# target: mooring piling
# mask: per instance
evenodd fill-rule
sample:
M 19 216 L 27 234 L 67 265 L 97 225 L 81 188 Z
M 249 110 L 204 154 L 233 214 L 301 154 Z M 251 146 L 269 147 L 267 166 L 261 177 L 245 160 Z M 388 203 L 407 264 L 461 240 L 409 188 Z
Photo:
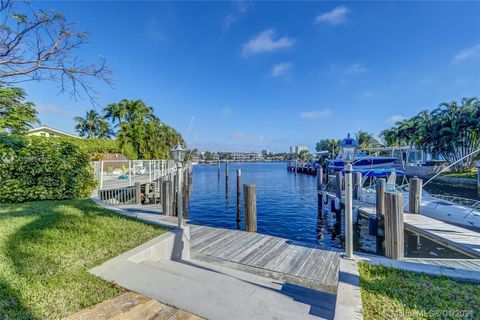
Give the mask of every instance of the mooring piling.
M 136 204 L 141 204 L 142 197 L 141 196 L 141 183 L 139 182 L 135 182 L 134 186 L 135 192 Z
M 317 170 L 317 189 L 318 191 L 322 189 L 323 179 L 323 169 L 320 165 L 319 168 Z
M 421 179 L 414 177 L 409 180 L 409 212 L 412 213 L 419 214 L 421 209 L 421 197 L 423 181 Z
M 341 200 L 342 198 L 342 191 L 343 177 L 341 172 L 337 172 L 336 174 L 335 189 L 335 194 L 337 198 Z
M 241 189 L 240 191 L 241 184 L 240 186 L 241 174 L 241 169 L 237 169 L 237 182 L 236 186 L 237 188 L 236 209 L 236 220 L 237 224 L 240 223 L 240 218 L 241 212 L 240 203 Z
M 244 213 L 245 227 L 246 231 L 251 232 L 257 232 L 256 205 L 256 186 L 253 184 L 243 184 L 244 198 Z
M 163 213 L 167 216 L 171 216 L 173 215 L 172 210 L 173 206 L 172 181 L 168 180 L 164 180 L 163 182 L 162 193 L 162 207 Z
M 385 251 L 385 255 L 390 258 L 398 261 L 404 257 L 404 227 L 402 194 L 398 192 L 385 192 L 385 244 L 386 248 Z
M 361 191 L 362 183 L 362 173 L 360 172 L 354 172 L 353 179 L 353 199 L 359 200 Z

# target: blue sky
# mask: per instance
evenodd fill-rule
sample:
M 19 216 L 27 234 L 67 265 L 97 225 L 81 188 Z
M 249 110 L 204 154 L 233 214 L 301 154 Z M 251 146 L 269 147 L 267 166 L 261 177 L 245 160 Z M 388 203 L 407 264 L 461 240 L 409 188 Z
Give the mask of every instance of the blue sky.
M 342 138 L 349 132 L 364 130 L 377 134 L 396 120 L 411 116 L 424 109 L 432 109 L 442 102 L 480 94 L 480 2 L 152 2 L 42 2 L 35 5 L 62 11 L 83 30 L 90 31 L 90 40 L 81 53 L 87 61 L 103 55 L 113 72 L 114 89 L 97 82 L 100 106 L 125 98 L 142 99 L 154 108 L 161 119 L 179 130 L 187 139 L 190 146 L 205 150 L 245 151 L 267 149 L 287 152 L 290 145 L 308 145 L 312 151 L 317 140 L 324 138 Z M 24 86 L 31 100 L 37 104 L 43 124 L 73 132 L 73 116 L 82 115 L 92 107 L 87 100 L 76 101 L 65 95 L 58 95 L 58 89 L 52 83 L 29 83 Z

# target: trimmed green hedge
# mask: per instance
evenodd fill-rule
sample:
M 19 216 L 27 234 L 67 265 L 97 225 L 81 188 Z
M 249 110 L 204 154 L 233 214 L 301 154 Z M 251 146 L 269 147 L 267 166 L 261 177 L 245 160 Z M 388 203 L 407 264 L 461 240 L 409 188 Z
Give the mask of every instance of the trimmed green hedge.
M 83 198 L 89 196 L 97 184 L 93 176 L 93 168 L 90 161 L 94 153 L 93 145 L 87 146 L 87 142 L 81 140 L 71 139 L 36 137 L 29 137 L 10 135 L 0 135 L 0 202 L 5 203 L 20 202 L 36 200 L 53 200 Z

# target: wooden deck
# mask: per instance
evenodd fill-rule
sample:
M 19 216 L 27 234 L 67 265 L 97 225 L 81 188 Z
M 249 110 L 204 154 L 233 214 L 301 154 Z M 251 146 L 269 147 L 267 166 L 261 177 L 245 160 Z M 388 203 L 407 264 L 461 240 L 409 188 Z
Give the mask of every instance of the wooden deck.
M 191 242 L 192 256 L 197 259 L 220 263 L 227 266 L 264 275 L 317 289 L 335 292 L 338 282 L 338 270 L 340 255 L 338 251 L 321 249 L 317 245 L 299 242 L 267 235 L 243 231 L 192 225 L 191 230 Z
M 404 226 L 406 230 L 419 234 L 424 237 L 460 252 L 472 258 L 480 258 L 480 233 L 470 229 L 455 225 L 420 214 L 416 214 L 404 213 Z M 366 217 L 375 216 L 375 205 L 357 200 L 354 200 L 353 205 L 358 211 L 362 215 Z M 329 197 L 333 197 L 335 195 L 328 193 Z
M 338 271 L 340 256 L 340 252 L 335 250 L 325 250 L 314 244 L 305 243 L 257 233 L 189 224 L 191 228 L 191 254 L 193 258 L 272 278 L 286 281 L 311 288 L 332 292 L 336 292 L 338 281 Z M 177 217 L 162 215 L 160 205 L 147 205 L 134 204 L 111 207 L 115 210 L 121 209 L 123 214 L 149 222 L 156 222 L 171 226 L 177 226 Z

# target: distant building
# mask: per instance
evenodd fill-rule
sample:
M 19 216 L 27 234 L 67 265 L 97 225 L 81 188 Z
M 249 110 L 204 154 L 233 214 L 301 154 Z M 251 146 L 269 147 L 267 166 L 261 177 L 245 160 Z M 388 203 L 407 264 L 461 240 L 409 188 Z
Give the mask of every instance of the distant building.
M 63 137 L 78 138 L 82 138 L 73 134 L 69 133 L 56 129 L 43 125 L 42 126 L 29 130 L 30 131 L 26 134 L 29 136 L 33 136 L 54 137 Z
M 233 160 L 238 161 L 255 161 L 260 160 L 261 156 L 257 153 L 252 151 L 253 152 L 232 152 Z
M 273 153 L 269 150 L 262 150 L 261 153 L 262 156 L 264 157 L 272 154 Z
M 290 149 L 290 153 L 293 154 L 300 154 L 300 152 L 304 150 L 308 151 L 308 147 L 306 146 L 291 146 Z

